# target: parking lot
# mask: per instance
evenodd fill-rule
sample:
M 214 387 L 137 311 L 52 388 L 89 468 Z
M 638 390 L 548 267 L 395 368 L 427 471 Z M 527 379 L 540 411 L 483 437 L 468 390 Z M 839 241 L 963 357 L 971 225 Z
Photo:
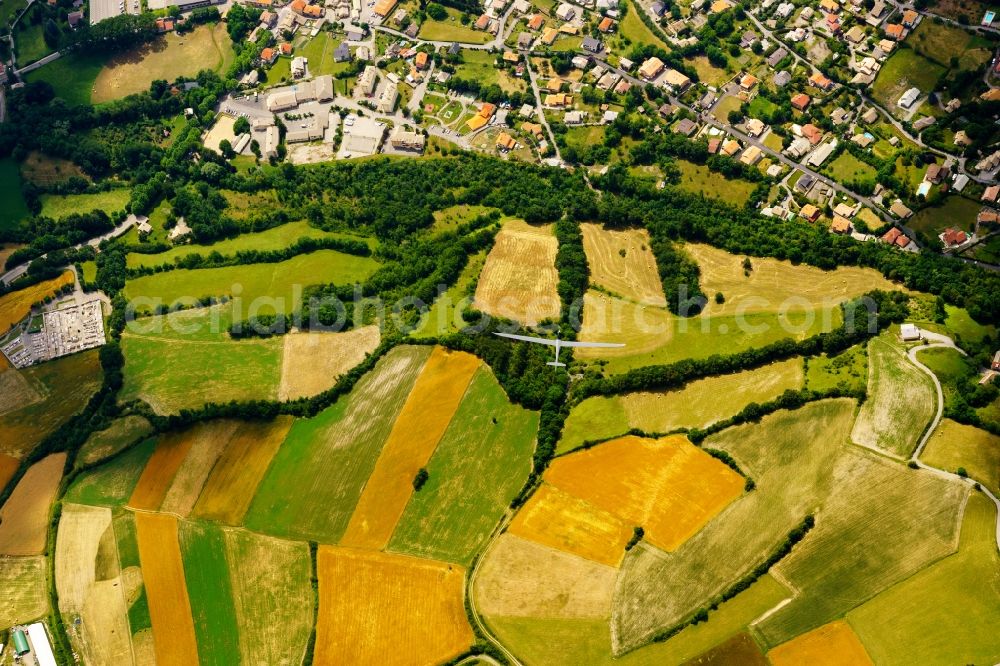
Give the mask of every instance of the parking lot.
M 124 2 L 121 0 L 90 0 L 89 6 L 90 12 L 90 21 L 92 25 L 104 20 L 124 13 L 126 4 L 134 2 L 136 0 L 127 0 Z

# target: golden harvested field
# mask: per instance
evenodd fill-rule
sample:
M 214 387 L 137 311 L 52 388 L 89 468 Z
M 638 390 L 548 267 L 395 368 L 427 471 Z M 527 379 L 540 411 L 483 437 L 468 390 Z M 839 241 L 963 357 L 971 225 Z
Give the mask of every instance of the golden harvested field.
M 847 664 L 854 666 L 872 665 L 872 661 L 855 633 L 845 621 L 839 620 L 820 627 L 783 644 L 768 652 L 767 656 L 774 666 L 798 666 L 806 663 L 812 666 L 837 666 Z
M 464 569 L 456 565 L 391 554 L 360 551 L 321 545 L 318 552 L 319 611 L 316 635 L 315 664 L 332 664 L 413 666 L 443 662 L 464 652 L 475 640 L 463 606 Z
M 139 554 L 151 619 L 157 666 L 187 666 L 198 663 L 195 633 L 178 538 L 177 519 L 169 515 L 137 512 L 135 516 Z
M 551 226 L 532 226 L 516 220 L 507 222 L 497 236 L 478 281 L 474 302 L 477 308 L 488 314 L 509 318 L 532 326 L 545 318 L 559 318 L 560 304 L 556 288 L 559 279 L 555 266 L 558 245 Z
M 83 654 L 85 663 L 102 664 L 124 664 L 132 662 L 127 610 L 120 572 L 110 509 L 64 503 L 58 530 L 55 560 L 55 572 L 60 611 L 64 615 L 74 649 Z
M 25 623 L 44 616 L 49 610 L 46 582 L 46 558 L 42 556 L 20 558 L 0 557 L 0 588 L 3 592 L 0 596 L 0 626 L 9 627 L 18 623 Z
M 710 298 L 705 310 L 708 315 L 732 315 L 741 312 L 778 312 L 784 307 L 794 314 L 819 308 L 827 311 L 835 309 L 836 305 L 873 289 L 896 290 L 901 289 L 872 268 L 843 267 L 828 271 L 805 265 L 794 265 L 790 262 L 758 257 L 751 257 L 752 269 L 749 276 L 744 275 L 743 256 L 735 255 L 708 245 L 685 243 L 684 248 L 698 264 L 701 270 L 701 289 Z M 717 304 L 713 298 L 718 291 L 725 295 L 725 303 Z
M 363 361 L 379 344 L 380 334 L 378 326 L 373 325 L 341 333 L 317 332 L 298 332 L 285 335 L 278 400 L 287 400 L 316 395 L 332 387 L 340 376 Z
M 313 624 L 315 597 L 310 584 L 311 568 L 309 549 L 307 543 L 281 540 L 236 529 L 224 531 L 235 610 L 240 633 L 241 663 L 259 666 L 294 666 L 301 663 Z
M 624 547 L 632 536 L 635 525 L 629 524 L 617 516 L 597 508 L 585 500 L 562 491 L 548 484 L 543 484 L 517 514 L 507 530 L 512 534 L 609 566 L 617 566 L 624 553 Z
M 29 467 L 0 511 L 0 554 L 17 556 L 36 555 L 44 553 L 50 510 L 58 489 L 66 459 L 65 452 L 50 455 Z
M 161 437 L 157 443 L 155 451 L 148 461 L 127 504 L 136 509 L 154 511 L 158 509 L 169 489 L 174 478 L 190 450 L 194 440 L 190 435 L 192 429 L 180 432 L 173 432 Z
M 479 610 L 486 616 L 497 617 L 501 616 L 551 618 L 607 618 L 611 609 L 617 569 L 521 538 L 505 532 L 484 556 L 473 590 Z
M 20 463 L 18 459 L 8 455 L 0 453 L 0 490 L 2 490 L 14 475 Z
M 341 543 L 345 546 L 380 549 L 387 544 L 413 490 L 412 482 L 418 470 L 426 465 L 459 405 L 480 363 L 478 358 L 467 353 L 450 351 L 436 346 L 417 379 L 395 422 L 352 515 Z
M 16 323 L 28 315 L 33 304 L 53 294 L 63 286 L 74 282 L 73 273 L 67 270 L 60 277 L 38 283 L 29 287 L 12 292 L 0 297 L 0 333 L 5 333 Z
M 589 349 L 585 348 L 574 350 L 574 357 L 581 359 L 623 357 L 652 352 L 668 344 L 674 338 L 677 318 L 664 308 L 627 302 L 589 289 L 584 296 L 583 320 L 579 337 L 588 340 L 620 342 L 626 344 L 624 348 Z
M 213 420 L 196 425 L 187 432 L 191 442 L 188 453 L 174 476 L 173 480 L 160 506 L 160 511 L 186 517 L 190 512 L 201 492 L 210 472 L 229 442 L 238 426 L 238 422 L 225 420 Z
M 610 230 L 596 224 L 581 224 L 584 245 L 590 272 L 590 282 L 630 300 L 664 307 L 666 302 L 655 259 L 650 248 L 649 233 L 644 229 Z
M 224 451 L 213 468 L 195 505 L 192 513 L 193 517 L 217 521 L 232 525 L 240 525 L 250 505 L 257 487 L 294 421 L 291 417 L 281 416 L 274 420 L 263 423 L 241 423 Z
M 683 436 L 671 436 L 656 440 L 626 436 L 554 460 L 545 474 L 545 480 L 554 486 L 621 518 L 629 525 L 644 527 L 647 542 L 667 551 L 673 551 L 742 493 L 745 480 L 723 463 L 691 444 Z
M 704 427 L 738 412 L 752 402 L 764 402 L 774 399 L 786 390 L 802 388 L 805 373 L 801 359 L 795 358 L 760 368 L 732 374 L 711 377 L 695 381 L 676 391 L 630 393 L 621 398 L 630 426 L 649 432 L 664 432 L 681 427 Z

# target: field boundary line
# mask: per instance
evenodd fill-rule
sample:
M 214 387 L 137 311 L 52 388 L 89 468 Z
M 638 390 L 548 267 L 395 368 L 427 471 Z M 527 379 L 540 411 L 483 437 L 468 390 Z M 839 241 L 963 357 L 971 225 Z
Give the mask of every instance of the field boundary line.
M 129 648 L 132 660 L 132 664 L 137 664 L 136 655 L 134 649 L 134 633 L 129 615 L 130 606 L 127 598 L 125 594 L 125 587 L 122 574 L 123 570 L 121 563 L 119 540 L 119 536 L 115 527 L 114 513 L 112 511 L 111 529 L 115 539 L 115 554 L 118 567 L 120 583 L 118 587 L 121 594 L 126 614 L 125 620 L 129 630 Z M 143 580 L 143 589 L 145 586 L 145 581 Z M 141 575 L 141 563 L 139 569 Z
M 476 604 L 475 593 L 475 583 L 482 563 L 500 538 L 505 532 L 513 517 L 512 512 L 509 510 L 504 513 L 485 546 L 476 558 L 469 572 L 468 581 L 466 585 L 466 592 L 470 614 L 478 629 L 484 637 L 496 646 L 514 666 L 525 666 L 522 662 L 507 648 L 491 630 L 481 616 Z

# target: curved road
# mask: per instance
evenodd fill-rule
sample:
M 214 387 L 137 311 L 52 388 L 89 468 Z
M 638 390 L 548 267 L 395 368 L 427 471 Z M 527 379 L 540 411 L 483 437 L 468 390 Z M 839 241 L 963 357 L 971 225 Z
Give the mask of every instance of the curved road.
M 921 329 L 921 335 L 932 343 L 913 347 L 908 352 L 908 357 L 911 362 L 930 377 L 935 387 L 937 398 L 937 410 L 934 418 L 924 434 L 910 459 L 920 468 L 936 474 L 941 477 L 959 481 L 970 486 L 977 483 L 974 479 L 962 477 L 955 473 L 940 469 L 923 463 L 919 458 L 929 439 L 936 429 L 943 415 L 944 399 L 941 384 L 934 372 L 918 359 L 918 353 L 924 349 L 947 348 L 954 349 L 963 355 L 967 354 L 956 345 L 951 338 Z M 979 483 L 982 492 L 996 505 L 997 511 L 996 541 L 1000 548 L 1000 500 L 986 487 Z

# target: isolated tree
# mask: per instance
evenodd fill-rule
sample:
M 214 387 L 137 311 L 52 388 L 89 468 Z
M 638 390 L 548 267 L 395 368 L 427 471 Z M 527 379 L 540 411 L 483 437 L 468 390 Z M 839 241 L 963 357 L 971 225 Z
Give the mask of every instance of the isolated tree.
M 251 127 L 249 122 L 246 117 L 241 116 L 235 121 L 234 125 L 233 130 L 236 135 L 244 134 L 250 132 Z

